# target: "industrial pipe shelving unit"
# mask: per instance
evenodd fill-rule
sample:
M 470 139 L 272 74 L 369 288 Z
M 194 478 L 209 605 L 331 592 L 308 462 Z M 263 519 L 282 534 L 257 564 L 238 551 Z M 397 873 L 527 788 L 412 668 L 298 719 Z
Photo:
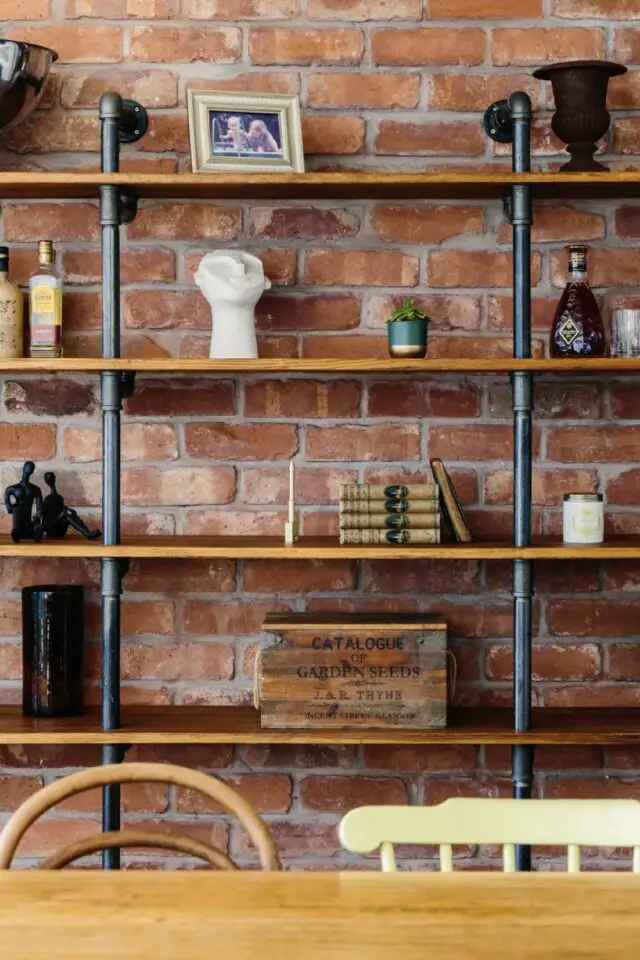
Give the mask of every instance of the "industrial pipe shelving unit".
M 584 373 L 640 371 L 640 360 L 552 360 L 531 357 L 531 231 L 533 198 L 640 198 L 640 174 L 630 173 L 568 175 L 530 172 L 531 103 L 523 92 L 491 106 L 485 118 L 485 131 L 496 140 L 513 143 L 513 172 L 384 174 L 354 172 L 263 175 L 119 174 L 119 143 L 136 141 L 146 130 L 146 113 L 140 105 L 109 92 L 101 98 L 101 174 L 0 173 L 0 198 L 99 198 L 102 231 L 103 347 L 101 359 L 0 360 L 0 374 L 91 372 L 100 373 L 103 444 L 103 543 L 71 538 L 45 544 L 19 543 L 0 536 L 0 557 L 43 556 L 96 558 L 101 560 L 102 630 L 102 704 L 100 716 L 91 711 L 80 717 L 47 721 L 24 717 L 15 707 L 0 707 L 0 743 L 101 743 L 103 763 L 120 763 L 129 743 L 461 743 L 513 745 L 513 795 L 524 799 L 532 794 L 534 748 L 538 744 L 640 744 L 640 723 L 636 710 L 531 709 L 531 660 L 533 561 L 549 559 L 608 559 L 640 557 L 639 537 L 616 537 L 594 547 L 564 547 L 558 538 L 531 538 L 531 510 L 533 375 L 536 371 Z M 429 376 L 439 373 L 509 373 L 512 379 L 514 436 L 514 516 L 512 541 L 396 547 L 339 546 L 334 537 L 304 537 L 291 548 L 275 537 L 122 537 L 120 530 L 120 425 L 122 400 L 132 394 L 135 372 L 236 374 Z M 130 558 L 200 557 L 306 559 L 451 559 L 510 560 L 513 565 L 513 709 L 453 709 L 447 729 L 418 731 L 262 730 L 253 708 L 217 707 L 120 707 L 120 609 L 122 584 Z M 270 359 L 251 361 L 180 359 L 121 359 L 120 354 L 120 226 L 135 218 L 138 198 L 281 200 L 286 199 L 502 199 L 513 230 L 514 345 L 512 358 L 397 360 Z M 119 829 L 120 795 L 118 786 L 107 786 L 103 798 L 103 829 Z M 119 851 L 109 850 L 102 855 L 105 868 L 119 867 Z M 522 847 L 516 856 L 519 869 L 530 868 L 529 849 Z

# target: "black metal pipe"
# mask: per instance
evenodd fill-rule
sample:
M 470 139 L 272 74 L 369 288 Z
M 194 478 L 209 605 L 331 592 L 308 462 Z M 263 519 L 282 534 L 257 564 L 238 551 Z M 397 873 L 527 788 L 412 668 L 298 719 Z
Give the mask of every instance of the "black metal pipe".
M 515 372 L 512 379 L 514 421 L 514 475 L 513 506 L 514 546 L 525 546 L 531 543 L 532 482 L 532 424 L 533 392 L 532 375 L 527 372 Z M 531 241 L 532 207 L 531 188 L 527 185 L 517 185 L 512 188 L 511 215 L 513 230 L 513 303 L 514 309 L 513 350 L 515 359 L 531 357 Z M 531 722 L 531 665 L 533 566 L 531 561 L 517 559 L 513 564 L 514 632 L 513 681 L 514 729 L 519 732 L 529 730 Z M 517 91 L 508 101 L 512 118 L 513 144 L 512 163 L 514 174 L 530 171 L 531 102 L 526 94 Z M 514 745 L 512 753 L 512 779 L 514 796 L 519 799 L 530 799 L 533 786 L 533 748 L 529 745 Z M 529 846 L 518 846 L 516 850 L 516 865 L 519 870 L 531 870 L 531 854 Z
M 102 320 L 102 350 L 104 358 L 114 358 L 120 355 L 120 192 L 117 187 L 105 186 L 100 189 L 100 215 L 102 231 L 102 289 L 103 297 Z M 117 730 L 120 724 L 120 615 L 121 569 L 117 559 L 103 559 L 101 567 L 102 621 L 102 724 L 104 730 Z M 102 440 L 103 444 L 102 507 L 103 544 L 116 545 L 120 538 L 120 417 L 121 407 L 120 374 L 110 371 L 101 373 Z M 119 172 L 119 128 L 123 107 L 121 96 L 107 92 L 100 100 L 101 140 L 101 168 L 104 173 Z M 120 829 L 120 785 L 110 785 L 103 788 L 102 827 L 105 832 Z M 105 745 L 102 750 L 102 762 L 106 764 L 121 762 L 124 751 L 117 745 Z M 102 859 L 103 869 L 120 869 L 120 850 L 104 850 Z

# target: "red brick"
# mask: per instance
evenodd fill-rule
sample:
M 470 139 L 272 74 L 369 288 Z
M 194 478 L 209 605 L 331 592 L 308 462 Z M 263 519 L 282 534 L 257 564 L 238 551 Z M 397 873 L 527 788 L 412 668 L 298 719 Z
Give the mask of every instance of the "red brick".
M 190 424 L 185 425 L 185 441 L 187 455 L 192 457 L 239 460 L 263 460 L 288 458 L 297 452 L 299 445 L 294 425 L 278 424 L 237 424 L 222 422 Z
M 355 749 L 351 746 L 344 745 L 270 744 L 251 744 L 241 748 L 241 760 L 250 768 L 262 767 L 299 769 L 332 768 L 340 769 L 351 766 L 355 757 Z
M 605 224 L 603 216 L 586 211 L 567 205 L 556 204 L 552 206 L 541 206 L 536 209 L 536 216 L 532 231 L 532 240 L 538 243 L 588 241 L 605 238 Z M 502 221 L 498 230 L 497 243 L 512 244 L 512 228 L 506 221 Z
M 190 512 L 185 521 L 185 533 L 192 535 L 205 536 L 222 536 L 233 537 L 256 536 L 277 536 L 282 535 L 285 518 L 285 512 L 250 511 L 245 508 L 240 510 L 217 510 L 211 513 L 207 512 Z
M 302 864 L 308 864 L 312 858 L 334 858 L 340 847 L 335 824 L 308 820 L 296 821 L 289 818 L 285 820 L 269 821 L 269 829 L 276 842 L 279 854 L 289 862 L 300 857 Z M 251 856 L 256 860 L 256 854 L 246 835 L 242 833 L 239 839 L 239 855 L 243 857 Z
M 244 565 L 243 584 L 244 590 L 249 592 L 282 593 L 301 593 L 346 590 L 356 589 L 356 580 L 357 574 L 356 565 L 348 561 L 298 561 L 293 566 L 287 561 L 273 561 L 247 560 Z
M 607 98 L 607 104 L 609 109 L 637 110 L 640 105 L 640 73 L 636 70 L 612 79 Z
M 358 417 L 360 402 L 360 384 L 350 381 L 259 380 L 245 386 L 245 417 L 289 417 L 298 419 Z
M 300 798 L 303 806 L 313 810 L 329 812 L 335 814 L 342 814 L 355 807 L 370 804 L 382 805 L 407 803 L 407 794 L 405 784 L 398 778 L 389 778 L 322 776 L 304 778 L 300 785 Z
M 625 64 L 636 65 L 640 58 L 640 28 L 623 28 L 614 31 L 613 46 L 613 54 L 616 61 Z
M 187 681 L 192 680 L 228 680 L 233 676 L 234 664 L 234 649 L 232 645 L 221 643 L 183 643 L 176 644 L 124 644 L 122 650 L 122 670 L 124 679 L 143 680 L 155 679 Z
M 160 108 L 175 107 L 178 101 L 177 94 L 177 79 L 171 72 L 162 70 L 148 71 L 127 71 L 117 72 L 112 69 L 107 71 L 87 71 L 71 74 L 63 79 L 61 94 L 61 104 L 67 108 L 92 108 L 97 106 L 101 95 L 108 89 L 117 88 L 121 95 L 145 104 L 147 108 Z M 105 0 L 110 4 L 112 0 Z
M 72 113 L 54 113 L 37 111 L 4 136 L 4 142 L 11 151 L 21 154 L 41 154 L 63 152 L 91 152 L 99 150 L 99 122 L 97 116 Z
M 480 326 L 480 301 L 477 297 L 456 295 L 452 296 L 441 294 L 437 295 L 418 295 L 412 298 L 420 310 L 430 317 L 431 326 L 440 329 L 452 329 L 475 330 Z M 384 295 L 374 295 L 367 300 L 366 321 L 369 326 L 383 329 L 391 311 L 402 305 L 405 297 L 401 294 L 388 296 Z
M 305 115 L 302 119 L 302 125 L 303 147 L 305 154 L 315 154 L 346 155 L 358 153 L 364 146 L 365 123 L 361 118 L 349 116 L 321 116 Z
M 544 799 L 619 799 L 636 800 L 640 799 L 640 782 L 636 779 L 625 780 L 608 775 L 598 778 L 545 778 L 544 785 Z
M 125 325 L 130 328 L 167 329 L 199 329 L 206 330 L 211 328 L 211 312 L 207 302 L 198 290 L 166 290 L 159 287 L 151 290 L 136 289 L 127 291 L 124 295 L 124 313 Z
M 414 286 L 418 283 L 419 263 L 417 257 L 398 251 L 357 250 L 312 250 L 307 255 L 305 270 L 305 279 L 307 283 L 330 285 L 340 284 L 355 286 L 365 285 L 384 286 Z
M 467 426 L 449 425 L 447 426 L 431 426 L 429 437 L 429 456 L 452 460 L 505 460 L 511 458 L 512 442 L 512 427 L 499 425 Z
M 554 687 L 546 686 L 544 693 L 544 700 L 545 706 L 554 707 L 605 707 L 618 709 L 629 708 L 637 708 L 640 704 L 640 691 L 636 685 L 627 686 L 617 683 L 610 684 L 577 684 Z
M 360 321 L 360 303 L 352 294 L 326 294 L 313 296 L 300 295 L 296 296 L 265 296 L 259 301 L 257 309 L 257 325 L 260 330 L 341 330 L 357 327 Z
M 99 63 L 116 62 L 122 60 L 122 31 L 119 27 L 103 25 L 90 25 L 52 24 L 45 26 L 15 27 L 7 32 L 7 38 L 46 46 L 56 50 L 59 56 L 59 63 Z M 59 123 L 61 117 L 57 116 L 53 119 Z
M 201 203 L 161 203 L 142 208 L 135 220 L 128 228 L 129 239 L 180 240 L 194 240 L 201 239 L 227 241 L 235 239 L 241 230 L 241 212 L 238 208 L 217 206 Z
M 415 460 L 419 459 L 420 438 L 418 425 L 409 423 L 381 423 L 374 426 L 349 425 L 339 426 L 311 426 L 307 428 L 306 456 L 308 460 L 357 460 L 361 461 L 382 460 L 396 461 Z
M 636 682 L 640 677 L 640 658 L 638 651 L 637 644 L 632 643 L 612 644 L 608 647 L 608 663 L 607 676 L 612 679 L 630 681 Z
M 417 244 L 425 243 L 429 244 L 440 243 L 448 238 L 469 234 L 477 234 L 483 232 L 484 220 L 482 208 L 469 206 L 432 205 L 418 206 L 391 205 L 379 205 L 374 208 L 371 221 L 373 229 L 382 240 Z
M 566 382 L 538 382 L 536 384 L 535 411 L 537 420 L 554 419 L 578 419 L 583 418 L 596 419 L 601 416 L 602 399 L 599 383 L 591 381 L 574 385 Z M 505 384 L 489 387 L 488 404 L 488 412 L 493 417 L 510 420 L 512 416 L 512 396 L 510 388 Z
M 397 771 L 403 773 L 423 773 L 427 771 L 456 771 L 474 769 L 476 765 L 476 749 L 470 745 L 454 745 L 445 747 L 428 745 L 370 745 L 364 747 L 364 763 L 368 769 Z
M 452 797 L 480 797 L 493 798 L 500 797 L 505 798 L 511 796 L 512 787 L 510 779 L 505 777 L 492 777 L 486 774 L 480 774 L 473 777 L 445 778 L 424 778 L 424 803 L 430 805 L 439 804 Z
M 3 395 L 6 410 L 12 414 L 25 413 L 42 416 L 60 417 L 94 413 L 98 404 L 93 384 L 74 381 L 65 377 L 54 380 L 35 380 L 5 381 Z
M 266 19 L 272 20 L 294 18 L 300 11 L 298 0 L 184 0 L 183 9 L 183 17 L 190 19 L 199 19 L 215 21 L 219 20 Z
M 490 251 L 435 251 L 429 253 L 427 271 L 430 284 L 437 287 L 510 287 L 513 279 L 512 259 L 510 254 Z M 532 284 L 537 284 L 540 279 L 540 254 L 532 254 Z
M 222 604 L 217 601 L 193 600 L 186 604 L 184 616 L 184 628 L 186 633 L 197 635 L 229 636 L 247 636 L 261 633 L 265 614 L 279 610 L 287 610 L 287 606 L 270 600 L 246 602 L 229 600 Z
M 632 635 L 636 634 L 640 604 L 629 601 L 618 601 L 582 599 L 578 600 L 551 600 L 547 608 L 547 621 L 550 634 L 556 636 L 572 635 L 577 636 L 612 637 Z
M 488 324 L 491 330 L 510 331 L 513 327 L 513 302 L 511 296 L 488 296 Z M 555 297 L 533 297 L 532 302 L 532 329 L 543 331 L 548 335 L 559 297 Z
M 506 28 L 492 30 L 492 63 L 501 66 L 524 65 L 534 65 L 574 59 L 603 59 L 605 54 L 605 34 L 603 29 L 582 27 L 560 29 L 528 26 L 526 30 Z
M 633 468 L 622 472 L 607 482 L 607 503 L 631 505 L 635 505 L 640 503 L 640 470 Z
M 392 381 L 370 383 L 368 395 L 368 416 L 442 417 L 463 418 L 477 417 L 480 412 L 480 395 L 476 386 L 469 384 L 450 384 L 444 383 L 440 386 L 429 382 L 418 381 L 411 383 Z
M 233 591 L 235 584 L 235 566 L 233 561 L 221 560 L 188 560 L 184 559 L 174 560 L 136 560 L 132 562 L 127 578 L 127 587 L 129 591 L 172 593 L 200 592 L 206 589 L 218 592 Z
M 147 248 L 128 248 L 121 256 L 121 279 L 123 283 L 139 282 L 142 276 L 147 282 L 156 281 L 171 281 L 175 279 L 175 264 L 173 252 L 167 250 Z M 68 250 L 63 251 L 62 263 L 64 279 L 69 284 L 101 283 L 102 275 L 100 250 Z
M 147 634 L 170 635 L 175 631 L 175 607 L 173 602 L 155 600 L 153 601 L 125 601 L 122 607 L 122 636 L 130 636 Z M 88 606 L 87 628 L 88 634 L 94 636 L 100 634 L 101 618 L 101 612 L 98 606 Z
M 469 594 L 478 593 L 479 565 L 474 562 L 453 560 L 446 564 L 424 559 L 417 562 L 407 561 L 401 565 L 391 560 L 362 563 L 362 577 L 363 587 L 366 592 L 376 593 Z
M 139 142 L 138 149 L 155 153 L 173 151 L 179 153 L 187 153 L 189 149 L 188 122 L 186 114 L 150 112 L 149 125 L 144 137 Z
M 17 851 L 17 857 L 42 857 L 57 851 L 66 846 L 99 832 L 100 828 L 99 821 L 85 817 L 78 819 L 52 817 L 36 821 L 24 834 Z
M 432 19 L 455 19 L 459 18 L 472 19 L 531 19 L 540 18 L 542 11 L 541 0 L 430 0 L 429 14 Z
M 240 56 L 241 38 L 240 31 L 234 27 L 153 27 L 135 27 L 131 33 L 131 45 L 130 58 L 146 62 L 175 62 L 190 63 L 197 62 L 232 63 L 238 61 Z
M 152 783 L 123 784 L 121 796 L 122 809 L 126 812 L 146 812 L 163 813 L 167 811 L 168 805 L 168 787 L 162 784 Z M 72 797 L 57 805 L 56 810 L 60 811 L 83 812 L 100 812 L 102 802 L 102 790 L 94 789 Z
M 614 417 L 620 419 L 640 419 L 640 400 L 637 392 L 631 384 L 613 382 L 609 389 L 611 412 Z
M 539 85 L 528 75 L 498 74 L 448 74 L 433 74 L 429 79 L 428 90 L 429 88 L 428 100 L 430 109 L 464 111 L 476 110 L 478 102 L 493 102 L 498 99 L 507 99 L 516 88 L 528 93 L 535 107 L 539 102 Z
M 0 460 L 23 460 L 32 458 L 37 461 L 52 459 L 55 453 L 56 427 L 51 424 L 30 424 L 0 423 Z
M 635 286 L 640 285 L 640 264 L 634 250 L 630 249 L 613 249 L 609 250 L 592 249 L 589 256 L 589 278 L 591 285 L 595 287 L 608 286 Z M 551 277 L 554 286 L 564 287 L 566 283 L 566 275 L 567 271 L 566 254 L 551 255 L 550 261 Z
M 639 757 L 639 748 L 634 745 L 630 746 L 612 746 L 603 748 L 604 760 L 604 767 L 609 769 L 618 770 L 628 769 L 637 770 Z
M 565 493 L 576 492 L 596 492 L 599 484 L 598 476 L 595 470 L 581 469 L 535 469 L 533 475 L 533 501 L 534 505 L 559 506 L 562 502 Z M 513 475 L 510 469 L 488 470 L 485 476 L 484 498 L 486 503 L 511 503 L 513 494 Z
M 80 240 L 98 240 L 100 233 L 98 207 L 90 203 L 41 204 L 23 204 L 5 205 L 4 210 L 4 218 L 5 238 L 10 241 L 35 241 L 45 236 L 53 241 Z
M 586 18 L 619 19 L 623 20 L 640 19 L 640 12 L 634 0 L 555 0 L 554 7 L 554 14 L 559 17 L 570 18 Z
M 378 72 L 369 74 L 359 73 L 347 73 L 313 74 L 308 77 L 308 106 L 312 108 L 363 108 L 391 110 L 395 108 L 412 108 L 418 106 L 420 79 L 417 75 Z
M 300 504 L 335 504 L 337 500 L 339 483 L 356 482 L 357 475 L 354 470 L 318 468 L 296 469 L 296 502 Z M 281 468 L 249 468 L 242 469 L 242 496 L 245 503 L 260 504 L 285 504 L 288 499 L 288 481 L 287 472 Z
M 387 337 L 355 334 L 354 335 L 342 334 L 338 336 L 332 335 L 323 336 L 319 335 L 305 337 L 302 344 L 301 356 L 305 358 L 356 359 L 373 359 L 388 358 L 388 346 Z
M 14 643 L 1 643 L 0 648 L 0 671 L 4 680 L 22 680 L 22 648 L 20 644 Z M 1 611 L 1 627 L 3 634 L 10 635 L 19 631 L 18 613 L 13 604 L 10 609 Z M 15 616 L 11 616 L 11 610 L 15 610 Z M 4 616 L 9 613 L 9 617 Z
M 263 65 L 279 64 L 326 65 L 356 64 L 361 61 L 364 50 L 364 37 L 361 30 L 345 28 L 326 29 L 293 29 L 282 27 L 259 27 L 251 30 L 249 34 L 249 51 L 252 62 Z
M 595 427 L 568 427 L 550 431 L 547 440 L 547 455 L 549 459 L 565 462 L 619 462 L 640 459 L 640 432 L 632 427 L 613 427 L 607 426 L 606 430 Z
M 0 20 L 4 21 L 17 20 L 26 20 L 47 19 L 50 15 L 50 0 L 1 0 L 0 5 Z
M 300 93 L 300 81 L 298 72 L 272 71 L 258 73 L 254 71 L 243 73 L 234 69 L 228 77 L 216 78 L 216 90 L 225 91 L 233 91 L 245 93 L 250 87 L 253 92 L 285 94 L 293 95 Z M 211 90 L 211 79 L 194 79 L 190 78 L 185 81 L 185 90 Z
M 290 777 L 280 774 L 258 773 L 229 778 L 225 778 L 225 782 L 245 799 L 257 813 L 264 814 L 286 813 L 291 806 L 292 790 Z M 196 814 L 229 812 L 222 807 L 196 791 L 186 789 L 178 791 L 177 808 L 180 813 Z
M 178 458 L 177 434 L 174 427 L 166 424 L 125 423 L 122 428 L 122 460 L 173 460 Z M 102 454 L 102 438 L 100 429 L 68 427 L 63 434 L 63 454 L 67 460 L 74 462 L 87 462 L 99 460 Z
M 475 156 L 482 154 L 485 145 L 482 133 L 476 123 L 435 121 L 423 122 L 409 122 L 389 120 L 382 120 L 379 125 L 374 147 L 378 154 L 402 155 Z
M 310 19 L 325 20 L 346 20 L 352 22 L 374 20 L 420 20 L 422 16 L 422 5 L 420 0 L 397 0 L 391 8 L 386 0 L 308 0 L 307 9 L 307 15 Z
M 640 584 L 640 567 L 635 560 L 604 564 L 603 570 L 603 587 L 607 590 L 635 590 Z
M 440 28 L 414 28 L 412 29 L 381 29 L 373 31 L 371 37 L 371 54 L 373 62 L 378 64 L 398 66 L 457 65 L 476 65 L 482 62 L 485 56 L 485 36 L 482 30 L 474 28 L 444 30 Z
M 178 16 L 180 7 L 179 0 L 67 0 L 66 7 L 66 17 L 70 19 L 75 18 L 91 17 L 109 19 L 125 19 L 129 18 L 148 19 L 170 19 Z
M 626 205 L 616 209 L 615 220 L 615 228 L 618 235 L 627 238 L 636 238 L 640 237 L 640 206 L 636 205 Z
M 227 503 L 234 499 L 235 491 L 235 471 L 230 467 L 200 467 L 178 467 L 162 470 L 156 467 L 131 468 L 123 471 L 122 478 L 123 500 L 128 505 L 165 505 L 170 506 Z
M 637 156 L 640 151 L 640 118 L 634 117 L 623 117 L 614 119 L 612 126 L 613 131 L 612 148 L 612 152 L 625 155 Z
M 310 207 L 261 207 L 253 206 L 250 212 L 249 231 L 251 236 L 263 239 L 339 239 L 356 235 L 360 227 L 360 220 L 354 213 L 342 208 L 326 209 Z
M 601 656 L 599 647 L 595 644 L 579 644 L 573 645 L 545 644 L 533 647 L 532 656 L 534 681 L 565 680 L 595 680 L 601 675 Z M 487 649 L 485 662 L 487 675 L 492 680 L 511 680 L 513 676 L 513 649 L 511 645 L 492 646 Z
M 164 380 L 143 380 L 136 384 L 136 388 L 132 397 L 125 401 L 125 413 L 130 416 L 176 416 L 180 417 L 199 416 L 216 416 L 229 415 L 235 413 L 235 385 L 231 380 L 183 379 L 172 377 Z

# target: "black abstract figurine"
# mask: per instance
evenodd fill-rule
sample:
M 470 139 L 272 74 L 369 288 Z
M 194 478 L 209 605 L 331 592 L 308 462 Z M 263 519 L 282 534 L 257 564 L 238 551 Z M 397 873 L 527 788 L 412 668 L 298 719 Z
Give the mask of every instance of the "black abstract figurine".
M 4 498 L 5 508 L 12 517 L 12 526 L 11 537 L 16 544 L 25 539 L 41 540 L 42 536 L 41 516 L 43 503 L 42 493 L 38 486 L 29 481 L 35 470 L 35 464 L 31 461 L 26 461 L 23 466 L 21 482 L 9 486 L 5 489 Z
M 79 516 L 75 510 L 65 505 L 63 496 L 57 491 L 55 474 L 51 471 L 44 474 L 45 483 L 49 486 L 51 491 L 44 499 L 42 506 L 42 530 L 48 538 L 61 538 L 66 534 L 70 526 L 87 539 L 93 540 L 100 536 L 100 530 L 90 530 Z

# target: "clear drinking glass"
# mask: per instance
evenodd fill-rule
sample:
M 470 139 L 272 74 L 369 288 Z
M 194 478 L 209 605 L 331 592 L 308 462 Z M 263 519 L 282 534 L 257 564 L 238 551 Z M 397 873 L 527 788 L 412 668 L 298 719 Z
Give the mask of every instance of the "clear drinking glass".
M 623 308 L 614 310 L 612 314 L 611 329 L 611 356 L 623 358 L 640 358 L 640 310 Z

